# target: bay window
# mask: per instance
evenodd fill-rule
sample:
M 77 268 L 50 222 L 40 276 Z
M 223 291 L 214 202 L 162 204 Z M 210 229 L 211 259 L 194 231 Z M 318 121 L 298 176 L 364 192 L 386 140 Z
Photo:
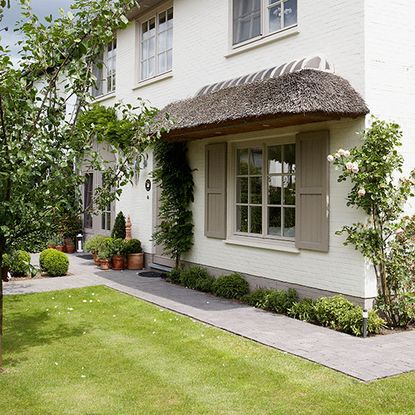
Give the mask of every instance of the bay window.
M 235 187 L 235 205 L 234 209 L 235 223 L 235 235 L 248 235 L 262 238 L 295 240 L 295 211 L 296 207 L 295 192 L 296 181 L 295 174 L 295 144 L 291 143 L 283 144 L 263 144 L 243 147 L 237 146 L 235 157 L 236 162 Z
M 236 45 L 258 37 L 278 32 L 293 26 L 297 25 L 297 0 L 233 0 L 233 44 Z
M 140 80 L 145 80 L 167 72 L 172 69 L 173 37 L 173 7 L 159 13 L 141 24 L 140 37 Z

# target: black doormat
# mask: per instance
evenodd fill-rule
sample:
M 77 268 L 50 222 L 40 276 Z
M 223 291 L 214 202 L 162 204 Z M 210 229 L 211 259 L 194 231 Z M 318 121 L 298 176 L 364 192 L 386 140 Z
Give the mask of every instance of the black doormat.
M 76 254 L 76 257 L 87 260 L 92 260 L 93 258 L 93 256 L 91 254 L 87 253 L 79 253 L 81 254 Z
M 164 273 L 155 271 L 143 271 L 138 273 L 138 275 L 142 277 L 153 278 L 162 278 L 166 275 Z

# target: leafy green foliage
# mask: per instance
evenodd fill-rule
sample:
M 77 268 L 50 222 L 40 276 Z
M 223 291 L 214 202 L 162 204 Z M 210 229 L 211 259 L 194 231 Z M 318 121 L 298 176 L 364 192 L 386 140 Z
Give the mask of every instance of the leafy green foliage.
M 242 301 L 243 301 L 249 305 L 257 308 L 261 308 L 261 305 L 264 304 L 266 296 L 272 291 L 269 289 L 265 289 L 261 288 L 253 291 L 247 294 L 243 297 L 242 296 Z
M 316 322 L 315 309 L 315 301 L 307 298 L 300 301 L 294 302 L 291 306 L 288 311 L 288 315 L 291 317 L 308 322 Z
M 243 298 L 243 300 L 254 307 L 259 308 L 278 313 L 287 313 L 290 308 L 298 299 L 297 292 L 293 289 L 286 290 L 264 289 L 257 289 Z
M 117 215 L 115 220 L 113 229 L 112 230 L 111 237 L 117 239 L 122 239 L 124 240 L 126 236 L 126 220 L 124 215 L 122 211 L 120 211 Z
M 87 252 L 96 253 L 98 252 L 99 248 L 101 245 L 108 237 L 104 235 L 101 235 L 97 234 L 92 236 L 86 240 L 84 248 Z
M 240 299 L 249 293 L 249 284 L 241 275 L 237 273 L 233 273 L 233 274 L 221 276 L 214 281 L 212 289 L 214 294 L 220 297 L 231 299 Z
M 345 244 L 353 246 L 373 263 L 379 286 L 378 308 L 391 326 L 406 326 L 410 321 L 409 314 L 406 310 L 407 294 L 415 291 L 415 219 L 408 217 L 403 217 L 404 207 L 408 199 L 414 196 L 413 189 L 415 182 L 415 171 L 411 172 L 410 178 L 397 179 L 396 175 L 402 173 L 403 158 L 396 149 L 401 145 L 402 133 L 398 124 L 374 119 L 371 126 L 364 132 L 362 146 L 347 150 L 340 149 L 333 155 L 329 155 L 328 159 L 341 171 L 338 182 L 350 180 L 352 185 L 347 204 L 362 210 L 368 217 L 367 221 L 345 226 L 336 234 L 346 234 Z
M 359 336 L 362 334 L 362 328 L 363 322 L 362 309 L 341 296 L 335 296 L 331 297 L 322 297 L 315 302 L 314 309 L 315 317 L 317 322 L 322 325 L 330 328 Z M 383 319 L 379 317 L 375 310 L 369 311 L 368 328 L 368 333 L 379 333 L 385 325 L 385 323 Z
M 137 239 L 132 239 L 128 241 L 126 241 L 125 249 L 125 253 L 127 254 L 142 253 L 143 251 L 141 244 L 141 242 Z
M 69 267 L 69 261 L 67 256 L 63 253 L 54 249 L 47 249 L 42 251 L 40 255 L 40 265 L 42 270 L 46 272 L 49 276 L 53 277 L 62 276 L 66 275 Z
M 25 251 L 21 250 L 15 250 L 11 255 L 7 254 L 4 254 L 3 257 L 4 266 L 8 268 L 10 272 L 13 277 L 24 277 L 30 275 L 31 271 L 31 257 L 29 253 Z
M 204 292 L 212 292 L 212 286 L 214 278 L 209 275 L 207 270 L 201 267 L 195 266 L 181 271 L 180 280 L 181 284 L 188 288 L 198 290 Z M 173 274 L 173 279 L 175 276 Z
M 178 268 L 181 255 L 189 251 L 193 244 L 193 226 L 191 205 L 194 200 L 193 192 L 194 190 L 194 184 L 192 172 L 187 159 L 187 147 L 186 143 L 170 143 L 163 141 L 158 141 L 154 147 L 154 156 L 157 167 L 153 172 L 153 176 L 161 189 L 160 206 L 159 215 L 161 222 L 157 230 L 153 236 L 154 241 L 159 245 L 163 246 L 165 253 L 175 259 L 176 263 L 176 268 Z
M 112 255 L 123 255 L 126 253 L 126 249 L 127 243 L 124 239 L 118 238 L 116 239 L 112 239 L 111 246 Z
M 169 272 L 168 272 L 166 276 L 168 281 L 175 284 L 181 284 L 181 270 L 176 268 L 174 268 Z

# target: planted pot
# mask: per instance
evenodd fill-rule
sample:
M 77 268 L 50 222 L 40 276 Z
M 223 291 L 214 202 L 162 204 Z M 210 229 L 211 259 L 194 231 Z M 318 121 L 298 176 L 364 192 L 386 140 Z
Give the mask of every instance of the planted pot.
M 109 270 L 110 268 L 110 261 L 107 259 L 102 259 L 101 258 L 100 263 L 101 270 Z
M 75 251 L 75 246 L 72 242 L 71 244 L 65 244 L 66 252 L 70 254 L 73 254 Z
M 128 254 L 127 268 L 130 270 L 139 270 L 143 269 L 144 265 L 144 253 L 135 253 L 131 254 Z
M 61 252 L 64 252 L 64 245 L 57 245 L 56 244 L 55 249 Z
M 55 249 L 56 247 L 56 245 L 54 244 L 48 244 L 47 247 L 49 249 Z
M 93 259 L 94 263 L 97 265 L 101 264 L 100 263 L 100 261 L 97 254 L 95 252 L 91 252 Z
M 115 270 L 123 270 L 124 268 L 124 256 L 120 255 L 114 255 L 112 258 L 112 269 Z

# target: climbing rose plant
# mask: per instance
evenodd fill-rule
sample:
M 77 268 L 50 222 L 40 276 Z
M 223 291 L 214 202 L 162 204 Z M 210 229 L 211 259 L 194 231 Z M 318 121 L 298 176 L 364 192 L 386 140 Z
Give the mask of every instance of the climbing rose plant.
M 346 236 L 345 245 L 352 245 L 366 257 L 373 264 L 378 283 L 378 297 L 375 305 L 383 314 L 390 326 L 405 326 L 415 319 L 415 219 L 404 215 L 405 203 L 414 196 L 413 189 L 415 182 L 415 171 L 411 172 L 409 178 L 402 177 L 403 158 L 396 149 L 401 146 L 402 132 L 398 124 L 373 119 L 371 126 L 363 132 L 362 145 L 349 150 L 340 149 L 328 156 L 328 160 L 341 172 L 338 181 L 343 182 L 350 180 L 352 187 L 347 198 L 347 205 L 363 211 L 367 216 L 367 220 L 343 227 L 337 234 Z

